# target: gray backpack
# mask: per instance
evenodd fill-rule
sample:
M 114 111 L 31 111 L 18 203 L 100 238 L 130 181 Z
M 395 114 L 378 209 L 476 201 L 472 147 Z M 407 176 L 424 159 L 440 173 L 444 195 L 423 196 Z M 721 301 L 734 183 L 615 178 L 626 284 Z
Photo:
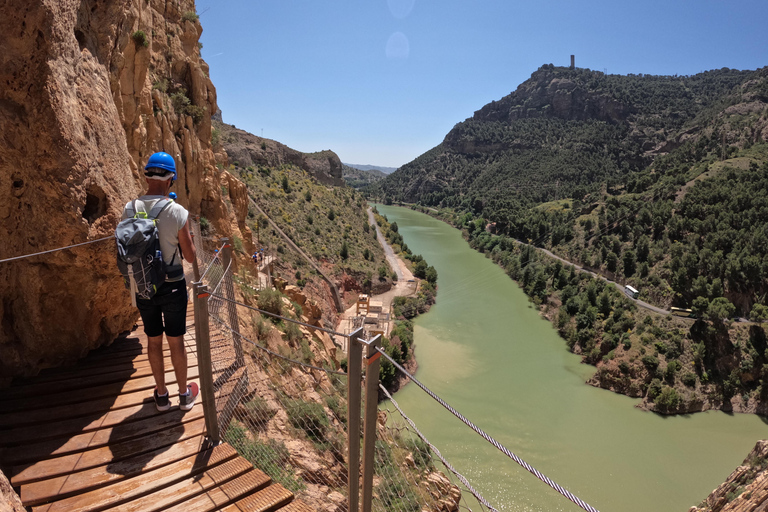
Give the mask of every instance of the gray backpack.
M 135 300 L 137 295 L 142 298 L 151 299 L 156 293 L 160 285 L 169 277 L 177 277 L 183 273 L 182 265 L 165 265 L 160 248 L 159 235 L 156 224 L 156 220 L 165 208 L 172 202 L 168 199 L 162 199 L 157 201 L 150 211 L 146 212 L 137 210 L 135 201 L 125 209 L 129 217 L 118 224 L 115 233 L 117 249 L 117 265 L 124 279 L 126 287 L 131 290 L 132 302 L 136 304 Z M 175 250 L 172 264 L 176 256 Z

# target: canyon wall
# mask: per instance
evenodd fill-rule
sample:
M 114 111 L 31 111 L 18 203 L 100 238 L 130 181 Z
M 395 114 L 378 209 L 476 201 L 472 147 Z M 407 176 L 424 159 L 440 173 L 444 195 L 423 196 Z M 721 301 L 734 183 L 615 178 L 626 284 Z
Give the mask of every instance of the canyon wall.
M 122 2 L 89 0 L 9 0 L 3 3 L 0 31 L 0 213 L 0 260 L 100 239 L 112 235 L 125 203 L 147 190 L 141 169 L 153 151 L 165 151 L 176 157 L 178 180 L 173 189 L 189 212 L 207 217 L 218 233 L 231 234 L 238 224 L 221 199 L 221 177 L 217 162 L 226 164 L 226 154 L 215 154 L 211 147 L 211 113 L 216 111 L 216 93 L 197 44 L 202 31 L 192 0 L 131 0 Z M 0 385 L 7 384 L 13 376 L 34 374 L 41 368 L 73 360 L 132 326 L 138 317 L 116 268 L 114 242 L 110 239 L 66 250 L 0 263 Z

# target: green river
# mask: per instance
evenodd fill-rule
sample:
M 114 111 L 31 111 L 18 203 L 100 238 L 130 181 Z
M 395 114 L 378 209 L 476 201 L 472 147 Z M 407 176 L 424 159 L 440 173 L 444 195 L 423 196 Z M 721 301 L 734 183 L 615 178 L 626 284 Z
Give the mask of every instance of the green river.
M 414 254 L 420 254 L 439 271 L 437 302 L 429 313 L 415 320 L 415 340 L 419 380 L 515 454 L 601 512 L 687 512 L 690 506 L 698 504 L 742 462 L 757 440 L 768 437 L 768 427 L 761 417 L 712 412 L 666 418 L 634 408 L 637 400 L 584 384 L 595 368 L 580 363 L 580 357 L 568 352 L 565 343 L 547 320 L 543 319 L 518 287 L 499 267 L 467 245 L 459 231 L 426 215 L 403 208 L 376 205 L 393 222 Z M 495 508 L 505 511 L 576 511 L 580 509 L 512 461 L 448 413 L 415 385 L 410 383 L 394 396 L 425 435 Z

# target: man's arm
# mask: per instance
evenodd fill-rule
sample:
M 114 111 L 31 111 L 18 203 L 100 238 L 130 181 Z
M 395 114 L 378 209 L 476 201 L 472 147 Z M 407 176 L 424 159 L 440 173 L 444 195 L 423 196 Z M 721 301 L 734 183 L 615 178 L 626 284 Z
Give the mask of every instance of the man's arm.
M 196 261 L 196 249 L 192 239 L 189 227 L 189 222 L 188 219 L 184 226 L 179 230 L 178 235 L 179 244 L 181 248 L 183 259 L 192 262 Z

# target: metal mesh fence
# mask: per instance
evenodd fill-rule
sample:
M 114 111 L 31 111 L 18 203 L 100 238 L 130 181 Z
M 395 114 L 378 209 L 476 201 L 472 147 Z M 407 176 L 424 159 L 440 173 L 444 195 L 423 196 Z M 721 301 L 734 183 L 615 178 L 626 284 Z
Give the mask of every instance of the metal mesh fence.
M 461 510 L 488 510 L 495 511 L 443 457 L 405 414 L 394 399 L 381 387 L 388 400 L 380 406 L 374 462 L 375 469 L 373 510 L 379 512 L 397 511 L 408 512 L 453 512 Z

